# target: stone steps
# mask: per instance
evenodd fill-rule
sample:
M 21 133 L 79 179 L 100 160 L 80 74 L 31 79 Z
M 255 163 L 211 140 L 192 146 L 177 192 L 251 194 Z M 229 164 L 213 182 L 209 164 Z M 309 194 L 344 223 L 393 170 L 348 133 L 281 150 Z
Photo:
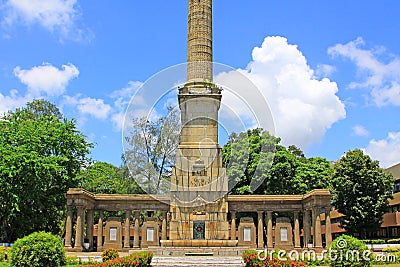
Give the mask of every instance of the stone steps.
M 174 257 L 164 257 L 156 256 L 152 258 L 151 266 L 154 267 L 212 267 L 243 267 L 244 265 L 243 261 L 241 257 L 220 257 L 198 256 Z
M 231 257 L 241 257 L 244 251 L 245 251 L 251 248 L 247 247 L 190 247 L 149 247 L 149 251 L 153 252 L 154 256 L 167 257 L 173 257 L 196 256 L 203 256 L 224 257 L 228 258 Z

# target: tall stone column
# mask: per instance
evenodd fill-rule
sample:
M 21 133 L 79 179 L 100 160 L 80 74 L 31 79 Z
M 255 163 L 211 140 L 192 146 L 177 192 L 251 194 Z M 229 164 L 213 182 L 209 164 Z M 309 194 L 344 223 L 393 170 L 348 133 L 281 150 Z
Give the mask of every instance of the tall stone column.
M 168 212 L 164 211 L 162 213 L 162 227 L 161 240 L 167 240 L 167 213 Z
M 135 248 L 139 248 L 139 215 L 140 217 L 139 211 L 135 211 L 135 215 L 134 228 L 134 242 L 133 247 Z
M 294 211 L 294 247 L 296 248 L 300 248 L 300 234 L 299 217 L 299 213 L 298 211 Z
M 67 206 L 67 213 L 66 224 L 65 241 L 65 245 L 63 245 L 67 248 L 71 248 L 72 246 L 71 244 L 73 227 L 72 224 L 72 216 L 73 218 L 72 206 Z
M 88 239 L 89 243 L 89 251 L 92 251 L 93 249 L 93 239 L 94 221 L 94 210 L 92 209 L 87 211 L 87 216 L 86 235 Z
M 77 209 L 76 229 L 75 241 L 75 245 L 74 247 L 76 250 L 80 250 L 82 249 L 83 241 L 83 234 L 84 230 L 83 228 L 84 222 L 85 208 L 82 206 L 78 206 Z
M 273 233 L 272 216 L 272 211 L 267 211 L 267 247 L 269 248 L 273 248 Z
M 313 226 L 314 242 L 314 247 L 318 248 L 322 248 L 322 242 L 321 227 L 320 208 L 313 208 L 313 222 L 315 222 Z
M 97 250 L 98 252 L 102 251 L 103 247 L 103 211 L 101 210 L 100 209 L 99 214 L 98 229 L 97 246 Z
M 231 230 L 230 239 L 232 240 L 236 240 L 236 211 L 231 211 Z
M 304 233 L 303 242 L 303 246 L 304 248 L 308 248 L 308 246 L 310 238 L 311 232 L 310 219 L 310 215 L 308 210 L 304 210 L 303 213 L 303 229 Z
M 326 247 L 327 247 L 331 244 L 332 240 L 331 224 L 330 213 L 330 207 L 326 207 L 325 210 L 325 224 L 326 228 L 325 233 Z
M 124 234 L 124 248 L 130 248 L 130 221 L 131 211 L 126 209 L 125 214 L 126 217 L 124 227 L 125 225 Z
M 188 83 L 212 81 L 213 68 L 212 67 L 213 56 L 212 47 L 212 0 L 204 0 L 200 1 L 196 0 L 189 0 L 188 29 L 188 40 L 187 63 L 188 61 L 187 70 L 187 79 Z
M 258 248 L 264 248 L 264 244 L 263 227 L 263 211 L 259 211 L 257 212 L 258 216 L 258 230 L 257 234 Z

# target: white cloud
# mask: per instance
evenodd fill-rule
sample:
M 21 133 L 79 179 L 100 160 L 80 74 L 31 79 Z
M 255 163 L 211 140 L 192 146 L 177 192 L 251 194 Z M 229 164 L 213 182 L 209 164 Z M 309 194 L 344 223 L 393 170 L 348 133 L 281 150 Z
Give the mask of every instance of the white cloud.
M 315 76 L 320 78 L 327 77 L 331 76 L 336 70 L 336 68 L 334 66 L 325 64 L 319 64 L 315 72 Z
M 328 49 L 328 53 L 332 56 L 341 56 L 349 59 L 356 65 L 358 73 L 362 76 L 361 81 L 353 82 L 348 86 L 351 88 L 365 88 L 369 89 L 373 100 L 377 106 L 384 106 L 390 104 L 400 106 L 400 57 L 388 54 L 384 48 L 380 47 L 373 49 L 364 49 L 365 43 L 363 39 L 359 37 L 359 38 L 346 44 L 338 44 Z
M 365 153 L 371 156 L 375 160 L 380 160 L 380 167 L 386 168 L 394 165 L 400 162 L 400 132 L 390 132 L 385 139 L 377 140 L 374 139 L 370 141 L 367 147 L 363 149 Z
M 48 63 L 44 63 L 44 64 L 40 66 L 36 66 L 30 69 L 26 70 L 22 70 L 19 66 L 14 69 L 14 75 L 19 78 L 21 82 L 28 86 L 28 93 L 36 97 L 40 96 L 44 93 L 48 96 L 58 96 L 62 95 L 65 91 L 67 86 L 71 79 L 76 78 L 79 74 L 79 70 L 72 64 L 62 65 L 62 69 L 57 68 Z
M 8 95 L 4 95 L 0 92 L 0 116 L 1 116 L 8 111 L 13 110 L 26 104 L 27 102 L 32 100 L 32 99 L 29 95 L 21 96 L 19 94 L 17 90 L 11 90 Z
M 369 134 L 368 130 L 366 130 L 364 126 L 360 125 L 357 125 L 353 127 L 353 134 L 357 136 L 368 136 Z
M 97 99 L 88 97 L 82 98 L 78 95 L 74 97 L 65 96 L 65 100 L 64 104 L 75 106 L 81 114 L 87 114 L 92 116 L 98 119 L 107 119 L 112 110 L 111 106 L 107 104 L 105 104 L 103 99 Z
M 266 37 L 261 47 L 255 47 L 252 54 L 253 58 L 245 70 L 238 70 L 249 78 L 259 89 L 270 107 L 275 124 L 276 135 L 282 138 L 282 143 L 286 145 L 294 144 L 304 148 L 314 143 L 318 143 L 332 124 L 346 117 L 345 107 L 337 95 L 338 89 L 337 84 L 326 78 L 319 80 L 314 77 L 314 72 L 307 64 L 306 58 L 298 49 L 296 45 L 290 45 L 284 37 Z M 227 75 L 217 82 L 223 85 L 234 86 L 239 83 L 234 75 Z M 222 102 L 229 106 L 234 110 L 241 105 L 236 100 L 224 94 Z M 245 88 L 241 88 L 241 94 L 251 98 L 250 92 Z
M 132 98 L 140 87 L 144 84 L 138 81 L 130 81 L 127 87 L 115 91 L 110 95 L 114 100 L 114 110 L 113 108 L 114 113 L 111 115 L 111 119 L 114 125 L 114 129 L 117 131 L 121 131 L 123 126 L 125 116 L 125 112 Z M 142 97 L 135 97 L 134 101 L 138 102 L 133 104 L 138 106 L 143 105 L 145 101 Z
M 3 20 L 3 25 L 11 25 L 20 22 L 28 26 L 36 23 L 40 25 L 51 32 L 56 32 L 60 33 L 61 37 L 70 39 L 70 38 L 79 40 L 83 38 L 88 38 L 89 31 L 79 28 L 76 24 L 80 14 L 77 3 L 77 0 L 8 0 L 5 5 L 6 9 L 6 14 Z

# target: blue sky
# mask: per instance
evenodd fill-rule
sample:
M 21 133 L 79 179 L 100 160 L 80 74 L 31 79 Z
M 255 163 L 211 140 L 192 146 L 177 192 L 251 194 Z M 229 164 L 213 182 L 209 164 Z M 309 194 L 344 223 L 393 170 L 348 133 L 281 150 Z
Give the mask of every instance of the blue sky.
M 270 105 L 277 133 L 285 145 L 294 144 L 302 148 L 308 157 L 321 156 L 335 161 L 350 149 L 360 148 L 387 167 L 400 162 L 400 21 L 398 17 L 400 2 L 396 0 L 308 1 L 269 0 L 236 1 L 214 0 L 214 61 L 228 65 L 244 74 L 257 85 Z M 163 69 L 186 61 L 187 1 L 150 1 L 120 0 L 116 1 L 42 0 L 0 0 L 0 113 L 18 107 L 35 98 L 44 98 L 56 103 L 68 118 L 76 118 L 80 129 L 95 145 L 93 159 L 120 165 L 121 145 L 121 120 L 131 97 L 146 80 Z M 234 100 L 224 96 L 226 105 L 234 105 Z M 233 77 L 225 83 L 235 82 Z

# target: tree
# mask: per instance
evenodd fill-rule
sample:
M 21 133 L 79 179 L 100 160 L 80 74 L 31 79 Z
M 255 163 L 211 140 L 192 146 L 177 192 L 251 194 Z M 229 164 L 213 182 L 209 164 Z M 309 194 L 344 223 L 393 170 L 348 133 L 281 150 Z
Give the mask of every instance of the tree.
M 378 161 L 372 161 L 368 155 L 364 155 L 363 151 L 358 149 L 347 152 L 347 154 L 334 164 L 334 171 L 332 179 L 333 196 L 332 203 L 340 213 L 346 215 L 341 218 L 341 224 L 349 234 L 353 234 L 357 233 L 365 237 L 366 232 L 379 230 L 382 217 L 388 210 L 389 199 L 392 195 L 394 180 L 392 175 L 383 171 L 379 166 Z
M 179 142 L 180 126 L 180 115 L 177 109 L 168 108 L 169 112 L 168 116 L 162 117 L 152 121 L 145 117 L 139 118 L 135 118 L 132 123 L 133 126 L 131 131 L 125 138 L 125 151 L 123 156 L 132 176 L 136 181 L 139 186 L 149 194 L 162 193 L 169 192 L 169 184 L 170 178 L 175 161 L 175 152 Z
M 77 176 L 83 166 L 87 165 L 89 160 L 87 156 L 92 146 L 76 128 L 75 121 L 64 118 L 56 106 L 44 100 L 34 100 L 25 107 L 14 111 L 10 111 L 0 118 L 0 220 L 1 224 L 0 233 L 0 238 L 7 242 L 11 242 L 34 231 L 46 231 L 59 234 L 60 224 L 64 217 L 65 201 L 64 195 L 68 188 L 78 186 Z
M 117 167 L 109 163 L 103 162 L 96 162 L 88 167 L 82 170 L 78 177 L 81 182 L 81 187 L 93 193 L 98 194 L 128 194 L 143 193 L 143 192 L 134 180 L 130 178 L 127 171 L 125 166 Z
M 306 158 L 302 150 L 294 146 L 290 146 L 287 148 L 279 144 L 281 139 L 273 136 L 259 128 L 238 134 L 232 133 L 228 142 L 222 149 L 223 164 L 227 169 L 227 174 L 229 178 L 231 191 L 234 194 L 249 194 L 253 193 L 262 194 L 304 194 L 314 189 L 329 187 L 329 183 L 332 172 L 332 166 L 326 159 L 320 158 Z
M 259 128 L 240 133 L 241 134 L 232 133 L 227 143 L 222 149 L 222 155 L 223 165 L 227 170 L 227 175 L 229 179 L 229 187 L 232 194 L 249 194 L 253 192 L 258 192 L 263 181 L 266 177 L 268 171 L 272 164 L 276 146 L 281 140 L 271 135 L 266 131 Z

